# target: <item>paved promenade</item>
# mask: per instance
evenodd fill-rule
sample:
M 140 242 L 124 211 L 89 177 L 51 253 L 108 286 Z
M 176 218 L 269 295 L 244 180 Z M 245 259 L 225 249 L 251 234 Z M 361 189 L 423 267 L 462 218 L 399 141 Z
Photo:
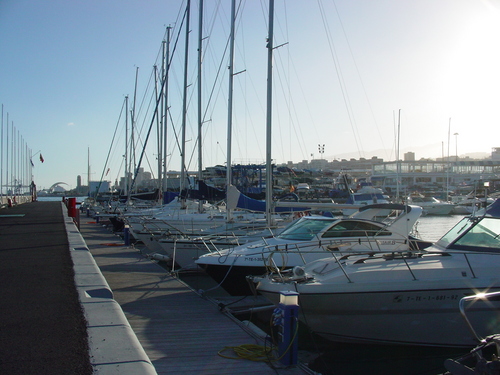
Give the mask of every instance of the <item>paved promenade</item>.
M 69 251 L 67 234 L 62 213 L 61 202 L 34 202 L 0 210 L 0 374 L 44 375 L 65 374 L 93 374 L 89 358 L 86 324 L 74 282 L 73 265 Z

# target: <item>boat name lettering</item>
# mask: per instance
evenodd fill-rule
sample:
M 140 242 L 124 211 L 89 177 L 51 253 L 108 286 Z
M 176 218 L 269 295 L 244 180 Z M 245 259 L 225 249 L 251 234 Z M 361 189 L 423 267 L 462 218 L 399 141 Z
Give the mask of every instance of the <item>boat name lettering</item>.
M 258 262 L 262 262 L 265 260 L 261 257 L 244 257 L 245 261 Z

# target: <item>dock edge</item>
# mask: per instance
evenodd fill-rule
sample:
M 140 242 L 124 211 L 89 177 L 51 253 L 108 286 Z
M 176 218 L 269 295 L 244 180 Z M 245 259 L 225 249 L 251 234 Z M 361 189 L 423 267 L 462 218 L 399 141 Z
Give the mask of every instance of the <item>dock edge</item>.
M 131 327 L 121 307 L 113 298 L 113 293 L 107 282 L 96 263 L 74 221 L 68 215 L 66 206 L 61 203 L 68 239 L 70 253 L 74 264 L 75 284 L 79 295 L 79 299 L 87 322 L 90 361 L 95 374 L 109 375 L 113 374 L 134 375 L 138 374 L 151 375 L 157 375 L 156 370 Z

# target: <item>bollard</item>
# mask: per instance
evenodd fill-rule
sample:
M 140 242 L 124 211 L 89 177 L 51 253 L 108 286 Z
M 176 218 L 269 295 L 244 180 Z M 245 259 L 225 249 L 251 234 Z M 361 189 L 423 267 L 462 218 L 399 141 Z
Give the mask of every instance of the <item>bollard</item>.
M 297 335 L 298 331 L 298 313 L 299 309 L 298 302 L 298 293 L 291 291 L 280 291 L 280 303 L 273 313 L 273 323 L 278 329 L 278 346 L 279 360 L 284 366 L 295 365 L 298 363 L 298 339 Z
M 69 198 L 68 201 L 68 216 L 73 218 L 76 217 L 76 198 Z
M 125 246 L 129 246 L 130 244 L 130 232 L 129 225 L 124 225 L 124 242 Z

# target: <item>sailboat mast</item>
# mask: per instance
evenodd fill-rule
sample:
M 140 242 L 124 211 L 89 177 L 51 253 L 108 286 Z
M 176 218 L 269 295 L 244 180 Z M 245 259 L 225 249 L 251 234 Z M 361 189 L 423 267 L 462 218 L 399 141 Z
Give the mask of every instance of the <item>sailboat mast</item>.
M 396 200 L 399 204 L 400 186 L 400 178 L 401 170 L 400 172 L 401 167 L 400 158 L 400 130 L 401 108 L 398 113 L 398 123 L 397 144 L 397 149 L 396 156 L 397 164 L 396 172 L 397 176 L 396 177 Z
M 124 189 L 124 195 L 128 197 L 129 179 L 129 175 L 128 154 L 128 96 L 125 96 L 125 156 L 124 154 L 125 160 L 124 159 L 125 165 L 125 170 Z
M 162 124 L 163 118 L 163 107 L 156 106 L 155 113 L 157 129 L 157 174 L 158 178 L 157 185 L 160 193 L 162 189 L 161 183 L 162 163 L 162 150 L 163 128 Z M 160 95 L 161 104 L 163 104 L 163 100 L 161 100 L 163 96 L 163 78 L 162 74 L 158 75 L 158 69 L 157 65 L 154 65 L 155 89 L 155 96 L 157 99 Z M 159 79 L 161 86 L 159 91 L 158 84 Z
M 91 196 L 91 185 L 90 180 L 91 176 L 90 161 L 90 149 L 88 146 L 88 163 L 87 161 L 88 167 L 87 173 L 88 177 L 88 194 L 90 198 Z M 96 193 L 96 197 L 97 199 L 97 195 Z
M 267 103 L 266 126 L 266 219 L 268 227 L 272 225 L 272 202 L 273 180 L 272 168 L 271 147 L 271 141 L 272 131 L 271 127 L 272 123 L 272 69 L 273 47 L 273 37 L 274 15 L 274 0 L 269 0 L 269 32 L 267 44 L 268 52 L 267 81 Z
M 233 96 L 234 63 L 234 50 L 235 28 L 235 0 L 232 0 L 231 5 L 231 15 L 230 38 L 229 70 L 229 78 L 228 101 L 228 113 L 227 136 L 227 152 L 226 185 L 226 192 L 232 184 L 232 153 L 231 155 L 232 147 L 232 118 Z M 228 210 L 227 215 L 227 221 L 231 220 L 231 210 Z
M 202 44 L 203 34 L 202 30 L 203 22 L 203 0 L 199 0 L 199 22 L 198 45 L 198 109 L 197 107 L 198 115 L 198 181 L 202 181 L 202 114 Z M 203 206 L 202 200 L 199 200 L 199 210 L 201 213 Z
M 165 58 L 164 81 L 163 87 L 164 93 L 163 101 L 164 101 L 163 107 L 164 107 L 164 122 L 163 145 L 163 191 L 167 191 L 167 139 L 168 107 L 168 81 L 169 75 L 170 41 L 170 34 L 171 28 L 169 25 L 167 28 L 167 36 Z
M 447 199 L 448 201 L 449 182 L 449 175 L 451 166 L 450 159 L 450 144 L 451 124 L 451 118 L 449 118 L 448 135 L 448 149 L 447 162 L 447 166 L 446 171 L 447 169 L 446 178 L 446 189 Z
M 134 135 L 135 131 L 135 124 L 136 118 L 135 120 L 136 108 L 136 99 L 137 89 L 138 73 L 139 67 L 136 67 L 136 71 L 135 84 L 134 92 L 133 107 L 131 113 L 131 158 L 130 162 L 132 163 L 132 170 L 135 170 L 136 166 L 136 160 L 135 156 L 136 152 L 135 147 L 135 139 Z
M 185 46 L 185 54 L 184 73 L 183 96 L 182 122 L 181 153 L 181 165 L 180 188 L 180 192 L 184 191 L 186 174 L 185 167 L 185 153 L 186 145 L 185 147 L 186 135 L 186 127 L 187 105 L 187 76 L 189 48 L 189 34 L 190 4 L 190 0 L 188 0 L 186 8 L 186 23 Z

